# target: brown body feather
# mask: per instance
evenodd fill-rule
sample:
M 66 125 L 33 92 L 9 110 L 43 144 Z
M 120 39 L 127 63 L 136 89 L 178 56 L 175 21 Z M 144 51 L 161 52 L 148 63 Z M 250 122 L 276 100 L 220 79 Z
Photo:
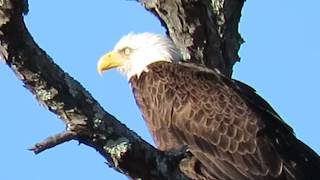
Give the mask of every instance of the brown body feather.
M 320 180 L 320 160 L 317 154 L 295 137 L 290 127 L 286 125 L 268 103 L 256 94 L 253 89 L 243 83 L 226 78 L 217 72 L 194 66 L 163 62 L 157 62 L 148 66 L 148 71 L 142 73 L 139 77 L 135 76 L 129 79 L 138 105 L 159 149 L 164 150 L 177 149 L 186 144 L 192 155 L 191 160 L 186 164 L 181 166 L 182 171 L 192 179 L 242 180 L 289 180 L 293 179 L 306 180 Z

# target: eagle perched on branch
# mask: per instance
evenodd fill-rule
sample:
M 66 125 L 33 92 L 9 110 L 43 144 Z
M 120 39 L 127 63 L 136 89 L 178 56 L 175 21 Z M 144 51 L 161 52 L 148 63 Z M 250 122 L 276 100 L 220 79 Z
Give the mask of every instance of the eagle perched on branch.
M 130 33 L 120 39 L 112 51 L 102 56 L 98 63 L 97 68 L 99 72 L 112 68 L 117 68 L 128 77 L 134 96 L 157 146 L 161 150 L 167 150 L 178 149 L 186 145 L 192 156 L 189 165 L 179 167 L 185 174 L 192 179 L 229 180 L 320 180 L 320 158 L 312 149 L 296 138 L 292 130 L 280 117 L 265 100 L 258 96 L 252 88 L 238 81 L 224 77 L 218 70 L 212 70 L 196 65 L 181 62 L 182 57 L 172 41 L 160 35 L 149 33 L 142 33 L 138 34 Z

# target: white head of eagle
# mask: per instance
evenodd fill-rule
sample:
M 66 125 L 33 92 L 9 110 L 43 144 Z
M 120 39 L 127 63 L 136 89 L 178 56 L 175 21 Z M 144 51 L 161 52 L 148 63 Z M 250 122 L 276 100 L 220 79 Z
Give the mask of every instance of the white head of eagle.
M 162 61 L 173 62 L 177 62 L 181 59 L 181 55 L 178 50 L 174 44 L 169 38 L 162 36 L 158 34 L 148 33 L 130 33 L 127 35 L 123 36 L 115 46 L 113 50 L 102 56 L 98 62 L 97 67 L 97 71 L 100 73 L 105 70 L 113 68 L 116 68 L 126 75 L 128 79 L 135 75 L 139 76 L 143 71 L 148 71 L 147 66 L 152 63 Z

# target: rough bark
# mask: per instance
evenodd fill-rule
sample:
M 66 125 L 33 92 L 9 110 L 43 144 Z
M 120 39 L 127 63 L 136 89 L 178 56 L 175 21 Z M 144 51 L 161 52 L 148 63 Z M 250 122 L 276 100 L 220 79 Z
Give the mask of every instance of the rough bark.
M 178 152 L 162 152 L 156 149 L 145 141 L 102 108 L 99 104 L 81 84 L 75 80 L 54 63 L 52 59 L 33 40 L 24 23 L 23 16 L 28 10 L 27 0 L 2 0 L 0 4 L 0 51 L 7 64 L 41 104 L 57 115 L 66 125 L 66 130 L 48 138 L 32 147 L 31 150 L 37 153 L 69 140 L 77 140 L 94 148 L 109 162 L 110 166 L 134 179 L 187 179 L 178 169 L 180 161 L 187 154 L 182 150 Z M 162 23 L 167 28 L 168 33 L 182 51 L 186 60 L 192 59 L 196 62 L 204 64 L 211 68 L 215 67 L 228 76 L 232 74 L 232 65 L 239 59 L 237 53 L 242 40 L 237 29 L 243 0 L 210 1 L 206 0 L 187 0 L 165 1 L 157 1 L 140 1 L 146 8 L 159 17 Z
M 240 19 L 242 7 L 244 3 L 244 0 L 156 0 L 152 1 L 146 0 L 139 0 L 147 9 L 158 17 L 164 27 L 166 27 L 167 33 L 172 39 L 183 54 L 185 60 L 203 64 L 210 68 L 217 68 L 224 74 L 230 78 L 232 74 L 232 68 L 235 62 L 239 60 L 238 51 L 243 41 L 238 31 L 238 26 Z

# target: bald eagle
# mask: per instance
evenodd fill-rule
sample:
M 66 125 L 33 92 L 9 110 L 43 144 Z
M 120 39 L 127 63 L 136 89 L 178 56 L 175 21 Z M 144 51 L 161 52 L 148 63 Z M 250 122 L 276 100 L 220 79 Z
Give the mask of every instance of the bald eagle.
M 158 148 L 164 151 L 181 148 L 186 145 L 191 155 L 189 161 L 180 164 L 180 168 L 183 173 L 192 179 L 235 180 L 320 180 L 320 158 L 312 149 L 296 138 L 292 130 L 280 117 L 265 100 L 255 93 L 254 89 L 238 81 L 225 77 L 217 70 L 212 70 L 195 64 L 181 63 L 182 57 L 175 45 L 170 39 L 157 34 L 147 33 L 130 33 L 120 39 L 112 51 L 102 56 L 97 65 L 98 73 L 111 68 L 116 68 L 126 75 L 131 85 L 134 96 L 138 106 Z

